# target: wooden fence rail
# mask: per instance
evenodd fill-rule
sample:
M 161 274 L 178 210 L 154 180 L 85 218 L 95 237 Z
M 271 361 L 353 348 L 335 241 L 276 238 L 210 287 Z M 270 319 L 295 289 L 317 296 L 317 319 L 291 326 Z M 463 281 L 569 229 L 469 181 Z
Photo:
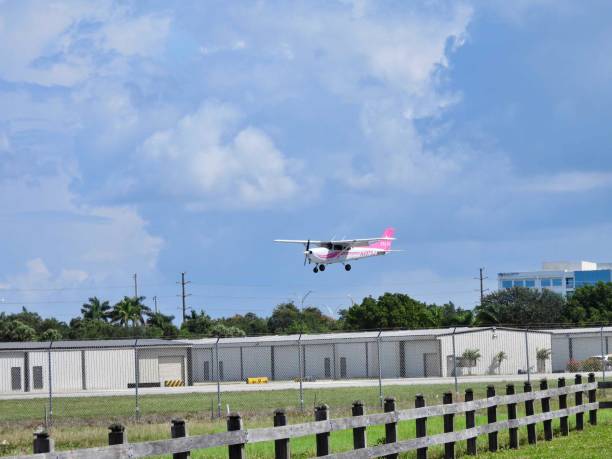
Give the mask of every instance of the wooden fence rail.
M 567 418 L 575 414 L 577 429 L 582 428 L 584 412 L 589 412 L 589 423 L 594 426 L 597 421 L 596 381 L 592 372 L 587 384 L 583 384 L 580 375 L 576 375 L 575 385 L 565 386 L 565 378 L 559 378 L 557 388 L 549 388 L 546 380 L 540 381 L 540 391 L 531 391 L 531 386 L 525 382 L 524 392 L 516 395 L 513 384 L 507 384 L 506 395 L 496 395 L 493 385 L 487 388 L 487 398 L 474 401 L 471 389 L 466 390 L 465 402 L 452 403 L 452 393 L 445 393 L 442 405 L 425 406 L 423 395 L 416 395 L 414 409 L 396 410 L 394 397 L 385 399 L 384 413 L 366 414 L 362 402 L 354 402 L 351 417 L 330 419 L 327 405 L 316 406 L 314 422 L 288 425 L 285 412 L 278 409 L 274 414 L 274 427 L 244 430 L 239 413 L 227 415 L 227 432 L 198 436 L 188 436 L 185 420 L 172 420 L 171 439 L 128 444 L 124 427 L 116 424 L 110 427 L 109 442 L 111 446 L 59 452 L 53 452 L 53 441 L 45 432 L 37 433 L 34 442 L 34 455 L 14 456 L 8 459 L 120 459 L 147 457 L 172 453 L 174 458 L 187 458 L 192 450 L 227 446 L 229 459 L 245 459 L 245 444 L 269 441 L 275 441 L 275 459 L 290 459 L 290 439 L 315 434 L 317 456 L 336 459 L 385 457 L 391 459 L 397 458 L 399 453 L 417 449 L 417 458 L 427 458 L 427 447 L 444 443 L 445 458 L 454 458 L 456 442 L 466 440 L 469 454 L 476 454 L 476 437 L 487 434 L 489 450 L 496 451 L 498 447 L 498 432 L 508 428 L 510 432 L 510 448 L 518 448 L 518 427 L 527 426 L 529 444 L 536 441 L 536 423 L 544 423 L 544 440 L 553 440 L 552 419 L 561 419 L 561 435 L 568 435 Z M 342 430 L 352 430 L 354 450 L 335 454 L 330 451 L 330 433 Z M 385 425 L 385 444 L 367 447 L 367 426 Z M 397 423 L 416 419 L 416 439 L 397 440 Z M 427 418 L 441 415 L 444 419 L 444 434 L 427 435 Z M 466 429 L 454 432 L 454 418 L 461 413 L 466 415 Z M 475 411 L 487 409 L 487 424 L 475 426 Z M 517 418 L 517 406 L 520 402 L 526 405 L 526 417 Z M 504 421 L 496 420 L 502 406 L 507 406 L 508 419 Z M 551 412 L 550 403 L 552 397 L 558 397 L 560 409 Z M 542 413 L 534 414 L 534 401 L 541 401 Z M 569 394 L 575 394 L 575 406 L 566 407 Z M 583 392 L 588 393 L 588 403 L 583 403 Z

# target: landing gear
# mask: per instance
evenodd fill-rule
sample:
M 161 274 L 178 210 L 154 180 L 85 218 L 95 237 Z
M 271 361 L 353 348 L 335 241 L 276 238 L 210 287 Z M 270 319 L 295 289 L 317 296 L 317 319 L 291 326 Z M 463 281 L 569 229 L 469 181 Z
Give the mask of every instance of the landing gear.
M 313 269 L 314 274 L 315 273 L 318 273 L 319 270 L 317 266 L 316 265 Z
M 346 264 L 344 267 L 344 268 L 346 271 L 350 271 L 351 270 L 351 266 L 350 264 Z
M 321 272 L 325 271 L 326 268 L 325 265 L 321 264 L 320 266 L 319 264 L 319 269 Z

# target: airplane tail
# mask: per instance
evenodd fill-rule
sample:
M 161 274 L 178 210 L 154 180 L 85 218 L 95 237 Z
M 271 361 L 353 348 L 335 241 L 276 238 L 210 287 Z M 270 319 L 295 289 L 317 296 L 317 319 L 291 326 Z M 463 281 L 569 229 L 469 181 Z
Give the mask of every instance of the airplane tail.
M 380 240 L 376 242 L 371 244 L 370 246 L 374 248 L 377 248 L 385 250 L 391 250 L 392 240 Z M 382 237 L 385 238 L 393 238 L 395 232 L 394 228 L 388 228 L 384 230 Z

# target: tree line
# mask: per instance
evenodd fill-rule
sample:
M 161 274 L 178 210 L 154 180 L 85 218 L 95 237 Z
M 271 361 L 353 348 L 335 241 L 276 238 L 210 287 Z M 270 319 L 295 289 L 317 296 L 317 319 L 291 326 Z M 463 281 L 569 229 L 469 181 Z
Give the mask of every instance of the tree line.
M 599 283 L 595 285 L 579 287 L 568 299 L 548 290 L 540 291 L 519 287 L 494 292 L 484 297 L 482 303 L 472 310 L 457 307 L 451 302 L 442 305 L 428 304 L 401 293 L 386 293 L 376 298 L 370 296 L 346 309 L 340 310 L 338 319 L 325 315 L 319 308 L 311 306 L 300 309 L 292 301 L 277 305 L 269 317 L 261 317 L 254 313 L 212 319 L 204 310 L 191 312 L 179 328 L 175 325 L 173 316 L 154 311 L 146 305 L 144 297 L 125 297 L 115 305 L 92 296 L 82 307 L 80 315 L 65 323 L 54 318 L 43 318 L 38 314 L 23 308 L 21 312 L 12 314 L 0 313 L 0 341 L 43 341 L 71 339 L 126 338 L 132 337 L 151 338 L 171 338 L 248 336 L 268 334 L 319 333 L 338 331 L 408 329 L 482 325 L 495 325 L 544 327 L 556 324 L 579 325 L 612 324 L 612 283 Z

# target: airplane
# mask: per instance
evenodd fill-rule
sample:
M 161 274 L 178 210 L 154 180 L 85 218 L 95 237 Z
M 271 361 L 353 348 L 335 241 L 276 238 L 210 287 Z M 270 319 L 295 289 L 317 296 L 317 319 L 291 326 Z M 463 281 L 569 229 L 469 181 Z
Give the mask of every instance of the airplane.
M 318 240 L 290 240 L 278 239 L 273 241 L 278 243 L 303 244 L 305 247 L 304 256 L 304 266 L 307 262 L 316 264 L 312 271 L 316 273 L 325 271 L 327 264 L 338 263 L 342 263 L 346 271 L 351 271 L 351 266 L 350 261 L 376 256 L 384 255 L 391 252 L 395 252 L 398 250 L 391 250 L 391 246 L 395 230 L 392 228 L 387 228 L 381 237 L 359 239 L 337 240 L 324 241 Z

